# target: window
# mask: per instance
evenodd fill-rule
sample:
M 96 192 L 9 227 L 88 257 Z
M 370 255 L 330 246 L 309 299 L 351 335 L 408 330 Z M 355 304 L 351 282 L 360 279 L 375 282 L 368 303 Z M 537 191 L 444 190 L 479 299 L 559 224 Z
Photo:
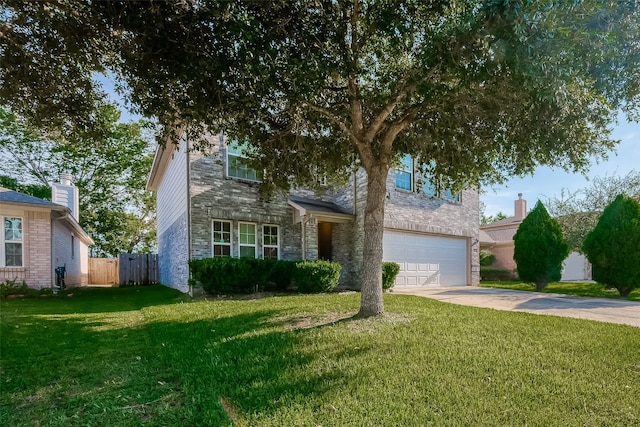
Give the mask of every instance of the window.
M 72 234 L 71 236 L 71 258 L 74 259 L 75 259 L 75 238 Z
M 427 178 L 425 183 L 423 187 L 423 191 L 426 196 L 448 200 L 457 203 L 459 203 L 461 199 L 460 193 L 453 193 L 451 189 L 444 188 L 439 180 L 435 180 L 432 178 Z
M 227 221 L 213 221 L 212 228 L 212 239 L 213 257 L 231 257 L 231 222 Z
M 279 259 L 279 230 L 278 226 L 264 225 L 263 228 L 263 259 Z
M 413 191 L 413 158 L 409 155 L 405 155 L 401 160 L 401 165 L 396 171 L 396 188 L 409 191 Z
M 228 144 L 226 152 L 227 156 L 227 176 L 250 181 L 261 181 L 262 177 L 262 174 L 247 165 L 246 158 L 243 154 L 243 146 L 235 141 Z
M 22 247 L 23 249 L 22 241 L 23 237 L 22 228 L 22 218 L 12 217 L 5 217 L 3 220 L 2 247 L 3 251 L 2 262 L 5 267 L 21 267 L 23 264 Z
M 247 257 L 256 258 L 256 252 L 257 247 L 256 242 L 256 224 L 248 223 L 242 223 L 242 222 L 238 224 L 239 252 L 239 257 Z

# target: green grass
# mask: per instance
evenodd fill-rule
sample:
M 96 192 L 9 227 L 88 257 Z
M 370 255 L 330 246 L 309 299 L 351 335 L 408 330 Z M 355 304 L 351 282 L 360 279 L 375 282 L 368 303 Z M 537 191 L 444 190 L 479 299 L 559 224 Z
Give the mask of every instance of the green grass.
M 195 301 L 186 303 L 180 295 L 163 287 L 79 290 L 69 297 L 1 301 L 0 425 L 19 426 L 133 426 L 142 425 L 177 426 L 417 426 L 434 425 L 623 426 L 640 425 L 640 329 L 629 326 L 458 306 L 407 295 L 385 295 L 387 315 L 380 319 L 352 320 L 359 304 L 359 294 L 270 297 L 257 300 Z
M 626 298 L 622 298 L 616 289 L 606 289 L 602 284 L 587 282 L 553 282 L 548 284 L 542 292 L 549 293 L 561 294 L 578 296 L 623 299 L 634 301 L 640 301 L 640 289 L 636 289 Z M 483 281 L 479 286 L 486 287 L 527 291 L 535 291 L 535 284 L 518 281 Z

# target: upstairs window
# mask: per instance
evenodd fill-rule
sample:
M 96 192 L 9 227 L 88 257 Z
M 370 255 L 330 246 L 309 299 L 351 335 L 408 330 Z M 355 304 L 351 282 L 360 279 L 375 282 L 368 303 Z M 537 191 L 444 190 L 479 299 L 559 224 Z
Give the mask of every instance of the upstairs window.
M 23 253 L 22 255 L 23 245 L 22 218 L 12 217 L 4 217 L 3 221 L 2 246 L 2 256 L 0 260 L 0 266 L 11 267 L 19 267 L 23 266 Z
M 405 155 L 401 160 L 401 164 L 397 170 L 396 168 L 396 179 L 395 188 L 404 190 L 411 191 L 413 190 L 413 177 L 414 173 L 413 164 L 413 158 L 409 155 Z
M 423 187 L 423 191 L 426 196 L 451 201 L 456 203 L 460 203 L 461 197 L 459 192 L 453 193 L 451 189 L 447 188 L 442 188 L 444 187 L 440 181 L 435 179 L 432 177 L 427 177 Z
M 226 164 L 227 168 L 227 176 L 244 180 L 258 182 L 262 180 L 262 174 L 254 169 L 248 166 L 246 157 L 243 153 L 244 146 L 236 141 L 227 144 L 226 154 L 227 158 Z

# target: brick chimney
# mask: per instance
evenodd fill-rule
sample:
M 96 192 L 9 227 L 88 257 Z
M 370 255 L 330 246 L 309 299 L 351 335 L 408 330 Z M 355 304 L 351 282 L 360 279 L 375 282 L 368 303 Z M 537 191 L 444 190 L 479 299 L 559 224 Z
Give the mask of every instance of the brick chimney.
M 522 193 L 518 193 L 518 198 L 514 203 L 514 216 L 515 218 L 520 220 L 524 219 L 527 214 L 526 203 L 526 199 L 525 201 L 522 197 Z
M 62 173 L 60 176 L 60 183 L 55 183 L 51 185 L 52 189 L 52 202 L 65 206 L 69 208 L 73 217 L 79 222 L 79 203 L 78 188 L 72 184 L 73 176 L 68 173 Z

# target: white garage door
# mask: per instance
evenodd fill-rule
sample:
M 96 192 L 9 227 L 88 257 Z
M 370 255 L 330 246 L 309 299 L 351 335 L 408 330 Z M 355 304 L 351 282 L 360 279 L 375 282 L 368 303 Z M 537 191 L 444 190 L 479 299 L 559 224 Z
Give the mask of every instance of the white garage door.
M 400 266 L 400 271 L 396 280 L 396 286 L 463 286 L 467 284 L 467 243 L 465 238 L 451 238 L 393 231 L 385 231 L 383 239 L 383 260 L 397 262 Z

